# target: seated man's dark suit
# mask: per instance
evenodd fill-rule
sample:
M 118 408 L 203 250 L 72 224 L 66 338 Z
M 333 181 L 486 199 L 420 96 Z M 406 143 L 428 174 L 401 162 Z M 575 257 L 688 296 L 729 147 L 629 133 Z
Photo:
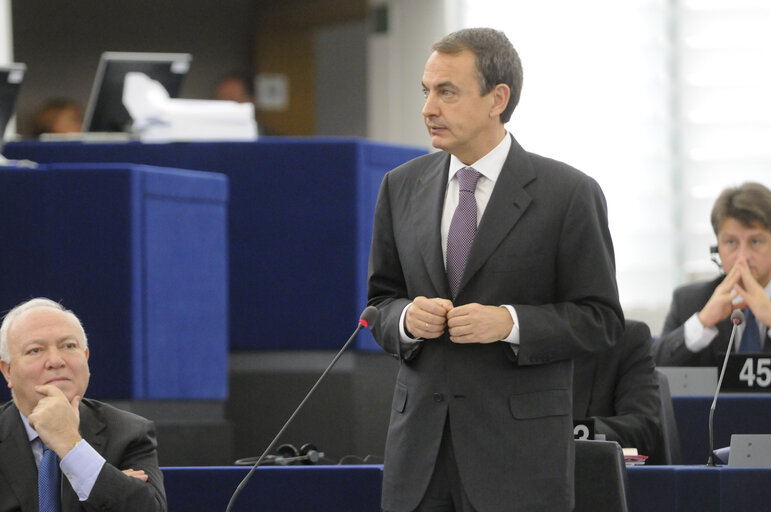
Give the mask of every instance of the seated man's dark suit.
M 652 341 L 649 327 L 644 323 L 627 319 L 625 334 L 612 349 L 597 355 L 580 357 L 574 360 L 574 392 L 573 413 L 575 419 L 591 418 L 595 420 L 595 432 L 606 436 L 607 440 L 618 442 L 621 446 L 637 448 L 639 453 L 650 456 L 655 453 L 660 440 L 660 400 L 655 369 L 650 353 Z
M 654 343 L 652 352 L 655 364 L 659 366 L 718 366 L 722 364 L 722 354 L 726 353 L 731 331 L 731 324 L 728 318 L 715 325 L 718 330 L 717 335 L 706 348 L 698 352 L 692 352 L 685 346 L 684 324 L 693 314 L 699 312 L 708 302 L 717 287 L 725 277 L 721 276 L 714 280 L 695 283 L 682 286 L 675 290 L 671 306 L 663 327 L 661 335 Z
M 158 466 L 154 425 L 148 420 L 94 400 L 83 399 L 79 407 L 81 436 L 106 459 L 87 501 L 81 503 L 66 477 L 62 477 L 61 503 L 63 512 L 92 511 L 114 511 L 137 512 L 166 511 L 166 501 L 161 472 Z M 38 512 L 37 468 L 28 436 L 18 410 L 12 401 L 0 406 L 0 512 Z M 147 483 L 121 473 L 125 469 L 144 470 L 148 477 Z

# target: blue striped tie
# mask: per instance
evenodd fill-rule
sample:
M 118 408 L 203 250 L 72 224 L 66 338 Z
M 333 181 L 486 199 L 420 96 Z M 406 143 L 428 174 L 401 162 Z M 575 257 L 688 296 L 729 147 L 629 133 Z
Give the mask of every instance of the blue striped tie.
M 43 449 L 43 455 L 38 470 L 39 511 L 40 512 L 60 512 L 59 499 L 59 481 L 60 483 L 58 458 L 55 452 L 49 449 L 41 442 Z

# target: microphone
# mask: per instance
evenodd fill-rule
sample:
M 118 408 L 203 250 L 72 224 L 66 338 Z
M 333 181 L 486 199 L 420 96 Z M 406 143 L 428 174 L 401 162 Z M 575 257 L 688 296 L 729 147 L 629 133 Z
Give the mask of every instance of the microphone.
M 709 431 L 709 447 L 710 451 L 707 466 L 715 467 L 715 460 L 713 436 L 713 429 L 714 425 L 713 418 L 717 400 L 721 387 L 728 360 L 731 353 L 736 332 L 738 326 L 745 322 L 745 315 L 741 310 L 737 309 L 731 313 L 730 320 L 733 325 L 725 357 L 723 362 L 714 397 L 710 408 L 708 425 Z
M 336 363 L 346 349 L 362 329 L 368 327 L 377 320 L 379 313 L 378 309 L 373 306 L 368 306 L 363 311 L 360 316 L 357 327 L 350 337 L 338 352 L 324 371 L 294 411 L 262 454 L 257 460 L 254 465 L 237 487 L 232 496 L 225 511 L 230 512 L 237 498 L 254 472 L 263 461 L 293 420 L 328 373 Z

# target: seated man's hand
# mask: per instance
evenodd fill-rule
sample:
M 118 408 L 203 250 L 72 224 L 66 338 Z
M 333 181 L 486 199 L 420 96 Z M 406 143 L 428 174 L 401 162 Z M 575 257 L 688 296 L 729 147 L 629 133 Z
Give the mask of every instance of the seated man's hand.
M 739 293 L 737 285 L 741 277 L 740 265 L 736 263 L 729 273 L 724 279 L 716 288 L 709 300 L 702 310 L 697 314 L 700 321 L 705 328 L 709 328 L 714 326 L 721 321 L 729 317 L 734 309 L 737 309 L 741 305 L 732 303 Z
M 743 261 L 739 261 L 733 268 L 738 268 L 740 275 L 739 281 L 736 285 L 736 289 L 743 299 L 742 303 L 736 305 L 737 308 L 749 307 L 757 319 L 759 321 L 765 325 L 771 325 L 771 301 L 768 297 L 764 288 L 755 279 L 752 275 L 749 266 Z
M 142 470 L 127 469 L 122 471 L 122 472 L 128 476 L 135 478 L 144 482 L 148 482 L 148 477 L 146 473 Z
M 29 424 L 38 434 L 47 447 L 55 452 L 62 459 L 82 438 L 79 433 L 79 412 L 78 407 L 81 400 L 81 396 L 74 396 L 70 402 L 63 391 L 53 384 L 47 384 L 35 387 L 35 391 L 44 396 L 39 401 L 28 418 Z

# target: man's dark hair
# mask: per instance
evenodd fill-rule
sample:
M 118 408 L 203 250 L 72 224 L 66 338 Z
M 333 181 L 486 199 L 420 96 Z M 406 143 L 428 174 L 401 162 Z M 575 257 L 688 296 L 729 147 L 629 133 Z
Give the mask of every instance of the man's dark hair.
M 748 228 L 755 223 L 761 223 L 767 230 L 771 230 L 771 191 L 760 183 L 748 182 L 737 187 L 725 189 L 719 196 L 714 204 L 711 215 L 711 224 L 716 235 L 722 222 L 730 217 L 735 219 Z
M 488 28 L 469 28 L 450 33 L 432 46 L 432 51 L 445 54 L 456 54 L 468 49 L 474 54 L 482 96 L 488 93 L 498 84 L 505 84 L 509 87 L 511 92 L 508 104 L 500 116 L 502 123 L 508 122 L 519 100 L 522 86 L 523 76 L 521 61 L 516 51 L 503 32 Z

